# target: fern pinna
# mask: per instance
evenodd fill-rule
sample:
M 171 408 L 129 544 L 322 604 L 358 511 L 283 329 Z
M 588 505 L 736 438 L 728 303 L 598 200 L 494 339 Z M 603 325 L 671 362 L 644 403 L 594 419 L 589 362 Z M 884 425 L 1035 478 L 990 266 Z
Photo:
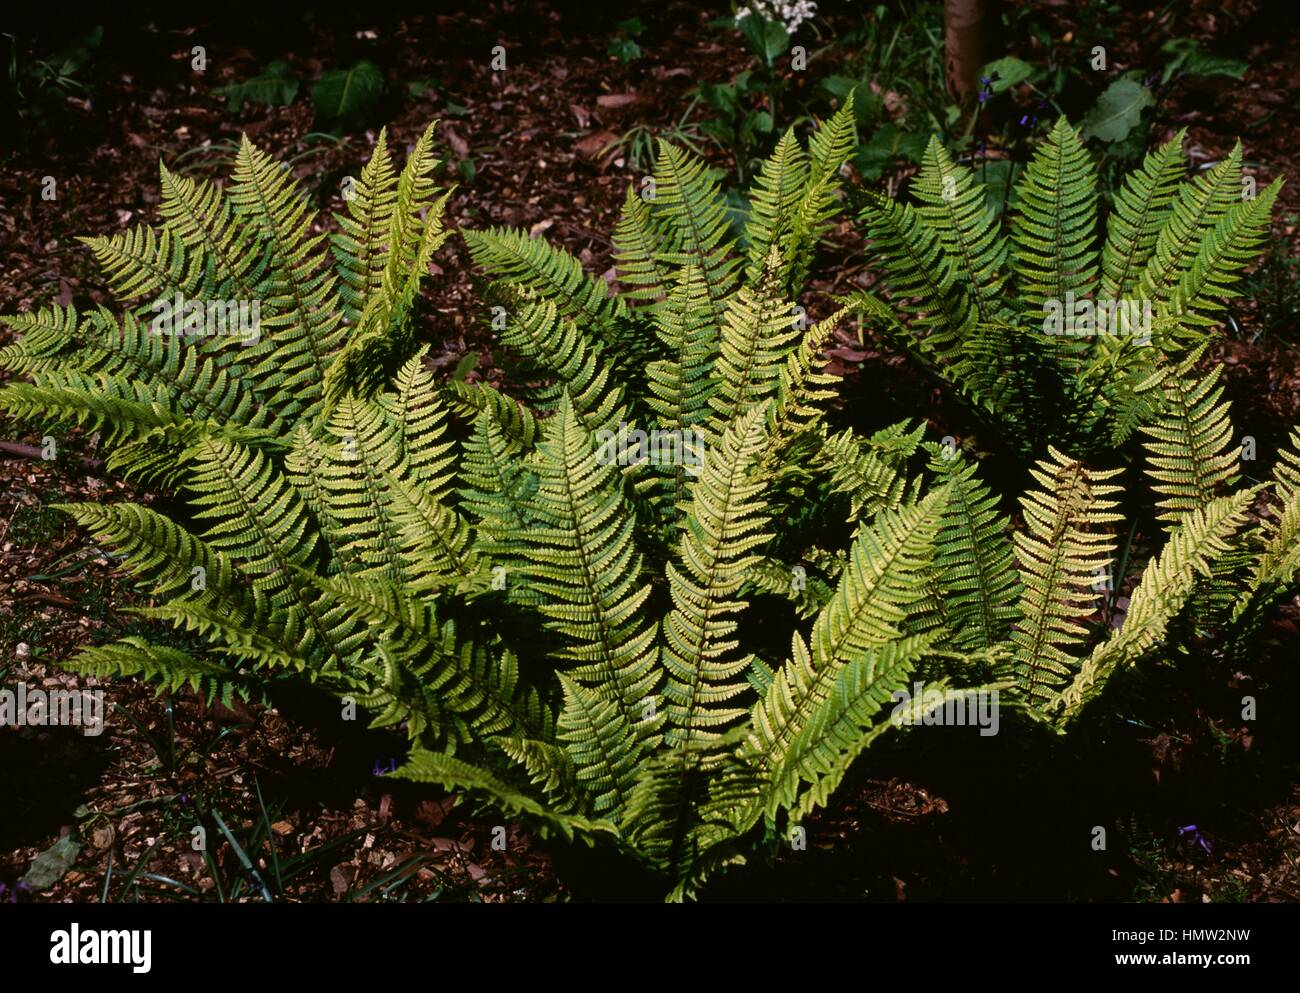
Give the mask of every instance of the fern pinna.
M 989 437 L 1026 456 L 1040 452 L 1045 441 L 1093 455 L 1125 442 L 1152 413 L 1140 384 L 1181 361 L 1212 332 L 1245 267 L 1260 251 L 1282 178 L 1255 194 L 1243 181 L 1240 143 L 1225 160 L 1186 182 L 1182 132 L 1149 154 L 1140 168 L 1127 177 L 1102 221 L 1096 169 L 1077 132 L 1060 118 L 1013 186 L 1007 225 L 993 214 L 978 169 L 956 163 L 935 137 L 910 188 L 916 203 L 897 202 L 868 192 L 861 214 L 874 254 L 884 269 L 891 305 L 864 294 L 857 305 L 886 336 L 963 397 Z
M 841 209 L 837 178 L 851 146 L 853 111 L 846 106 L 806 143 L 787 133 L 759 174 L 740 237 L 730 228 L 721 191 L 699 160 L 663 144 L 648 197 L 630 189 L 615 234 L 617 287 L 586 274 L 573 256 L 517 231 L 465 232 L 506 319 L 500 340 L 530 364 L 529 388 L 434 380 L 417 340 L 418 291 L 432 253 L 445 237 L 428 131 L 396 172 L 383 133 L 326 248 L 293 181 L 246 141 L 229 192 L 163 173 L 163 227 L 91 243 L 129 309 L 122 317 L 57 308 L 7 319 L 25 333 L 1 358 L 33 381 L 0 391 L 3 409 L 38 420 L 59 417 L 104 429 L 118 472 L 183 494 L 186 509 L 170 517 L 136 504 L 66 507 L 158 600 L 142 614 L 201 636 L 202 652 L 132 637 L 85 650 L 64 664 L 74 672 L 135 676 L 212 695 L 255 694 L 278 674 L 304 676 L 410 735 L 411 752 L 398 775 L 472 794 L 548 833 L 616 846 L 662 873 L 668 894 L 682 898 L 828 801 L 856 757 L 898 719 L 889 704 L 920 677 L 943 698 L 995 688 L 1053 726 L 1068 727 L 1115 673 L 1152 656 L 1195 590 L 1217 582 L 1234 618 L 1256 618 L 1293 579 L 1299 460 L 1289 455 L 1277 472 L 1278 515 L 1250 530 L 1245 512 L 1256 491 L 1227 492 L 1231 479 L 1178 464 L 1159 430 L 1152 433 L 1152 477 L 1167 489 L 1169 541 L 1146 569 L 1123 624 L 1102 638 L 1090 583 L 1112 554 L 1115 483 L 1055 448 L 1037 470 L 1018 535 L 974 464 L 949 446 L 923 445 L 923 426 L 896 424 L 868 436 L 828 432 L 817 411 L 830 392 L 824 349 L 846 306 L 811 324 L 797 308 L 818 240 Z M 253 292 L 266 318 L 256 345 L 144 331 L 140 298 L 163 293 L 202 301 Z M 1212 382 L 1158 407 L 1204 440 L 1196 455 L 1218 466 L 1224 416 Z M 1250 547 L 1238 571 L 1212 570 L 1238 538 Z

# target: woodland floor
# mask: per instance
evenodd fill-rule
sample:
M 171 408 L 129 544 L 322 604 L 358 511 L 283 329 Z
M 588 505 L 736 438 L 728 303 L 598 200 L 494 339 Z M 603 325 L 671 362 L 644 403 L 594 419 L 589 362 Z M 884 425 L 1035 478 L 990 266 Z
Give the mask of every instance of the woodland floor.
M 1223 672 L 1190 658 L 1178 672 L 1148 685 L 1127 716 L 1089 741 L 1020 749 L 1002 734 L 997 753 L 898 739 L 868 753 L 837 803 L 810 823 L 808 848 L 727 878 L 705 894 L 718 898 L 855 899 L 1300 900 L 1300 725 L 1289 714 L 1265 713 L 1247 730 L 1238 713 L 1241 693 L 1267 688 L 1269 699 L 1299 699 L 1297 605 L 1289 605 L 1275 624 L 1268 651 L 1248 673 Z M 506 853 L 491 849 L 494 822 L 428 788 L 383 779 L 374 772 L 402 753 L 399 739 L 320 718 L 328 704 L 301 693 L 274 700 L 275 707 L 209 707 L 189 693 L 167 702 L 128 680 L 106 687 L 114 713 L 98 739 L 69 730 L 0 729 L 0 883 L 10 887 L 62 835 L 81 840 L 75 864 L 51 889 L 19 899 L 98 901 L 111 862 L 110 898 L 157 899 L 190 899 L 180 889 L 131 871 L 167 876 L 212 898 L 242 875 L 229 845 L 219 845 L 220 883 L 188 844 L 195 809 L 218 812 L 242 846 L 270 822 L 281 861 L 311 853 L 273 895 L 284 900 L 421 899 L 512 901 L 655 895 L 586 852 L 541 843 L 510 826 Z M 448 175 L 462 183 L 449 209 L 453 226 L 520 225 L 566 247 L 598 274 L 611 267 L 609 235 L 628 183 L 639 178 L 629 162 L 598 151 L 633 125 L 670 126 L 702 78 L 723 82 L 749 66 L 742 48 L 707 22 L 722 11 L 678 3 L 640 6 L 645 56 L 625 66 L 605 55 L 616 15 L 538 14 L 531 7 L 489 0 L 468 13 L 356 22 L 377 34 L 386 75 L 404 91 L 373 117 L 390 123 L 390 144 L 403 150 L 434 117 Z M 110 300 L 80 235 L 108 234 L 156 214 L 158 156 L 220 175 L 222 148 L 242 131 L 279 157 L 302 153 L 294 168 L 325 210 L 340 210 L 339 181 L 367 156 L 374 131 L 337 144 L 303 143 L 312 126 L 310 101 L 231 114 L 213 88 L 282 56 L 303 74 L 368 53 L 371 40 L 341 28 L 298 30 L 281 48 L 273 25 L 251 51 L 228 23 L 156 26 L 142 42 L 157 58 L 100 67 L 100 86 L 63 127 L 0 169 L 0 310 L 7 313 L 56 302 L 86 306 Z M 144 629 L 127 611 L 144 600 L 52 503 L 148 498 L 101 474 L 98 439 L 70 432 L 58 462 L 0 456 L 0 681 L 50 685 L 66 679 L 56 664 L 80 645 Z M 1244 80 L 1211 79 L 1167 93 L 1159 113 L 1169 132 L 1186 124 L 1192 154 L 1201 161 L 1221 158 L 1239 134 L 1266 177 L 1289 168 L 1300 124 L 1296 29 L 1249 18 L 1249 6 L 1229 4 L 1250 28 L 1225 39 L 1219 2 L 1179 5 L 1159 33 L 1231 43 L 1251 67 Z M 832 369 L 846 376 L 833 417 L 868 430 L 904 417 L 924 417 L 943 434 L 966 428 L 948 397 L 850 327 L 836 344 Z M 1259 429 L 1296 423 L 1300 402 L 1300 327 L 1279 325 L 1252 336 L 1261 316 L 1245 307 L 1233 312 L 1245 333 L 1226 337 L 1213 356 L 1226 364 L 1235 420 Z M 453 237 L 438 255 L 423 333 L 441 369 L 476 351 L 480 372 L 492 375 L 492 344 L 467 253 Z M 871 282 L 857 237 L 846 223 L 832 238 L 811 297 Z M 1283 191 L 1273 244 L 1294 261 L 1300 181 Z M 1041 6 L 1054 38 L 1079 29 L 1065 3 Z M 513 53 L 505 74 L 465 57 L 497 43 Z M 222 56 L 205 76 L 186 72 L 191 42 Z M 1115 36 L 1143 45 L 1151 20 L 1136 12 Z M 1091 824 L 1120 825 L 1104 853 L 1085 844 Z M 37 444 L 38 436 L 0 418 L 0 441 Z M 57 206 L 39 199 L 42 176 L 59 177 Z M 1207 847 L 1180 840 L 1179 828 L 1196 823 Z M 433 80 L 423 96 L 406 95 L 404 81 Z

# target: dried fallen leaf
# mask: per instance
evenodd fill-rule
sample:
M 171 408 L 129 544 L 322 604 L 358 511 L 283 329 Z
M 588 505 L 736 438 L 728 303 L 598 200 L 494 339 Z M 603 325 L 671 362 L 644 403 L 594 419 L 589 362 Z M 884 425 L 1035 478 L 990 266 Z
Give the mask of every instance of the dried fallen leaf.
M 431 829 L 435 829 L 443 822 L 454 806 L 454 798 L 449 797 L 441 801 L 424 800 L 420 802 L 414 817 Z
M 579 154 L 587 158 L 592 159 L 598 156 L 602 150 L 612 142 L 617 140 L 618 136 L 612 132 L 605 130 L 600 130 L 585 136 L 576 143 L 575 147 Z
M 350 887 L 352 876 L 352 870 L 350 866 L 344 865 L 331 868 L 330 875 L 330 880 L 332 888 L 336 896 L 340 896 L 346 892 Z
M 469 156 L 470 150 L 468 143 L 451 127 L 445 127 L 443 130 L 443 135 L 458 158 L 465 158 Z

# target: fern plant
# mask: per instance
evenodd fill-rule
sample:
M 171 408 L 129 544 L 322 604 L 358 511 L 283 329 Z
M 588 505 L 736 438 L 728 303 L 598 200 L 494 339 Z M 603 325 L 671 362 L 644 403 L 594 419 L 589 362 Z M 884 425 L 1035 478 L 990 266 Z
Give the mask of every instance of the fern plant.
M 789 133 L 760 177 L 743 243 L 730 236 L 721 193 L 697 160 L 664 144 L 652 203 L 630 194 L 617 237 L 626 295 L 611 293 L 564 253 L 507 231 L 466 235 L 510 310 L 503 339 L 546 374 L 520 401 L 483 384 L 436 385 L 412 336 L 419 281 L 443 233 L 426 132 L 398 176 L 381 137 L 332 240 L 334 266 L 293 181 L 246 141 L 228 192 L 177 179 L 164 170 L 163 227 L 90 242 L 127 309 L 122 317 L 57 308 L 9 319 L 26 334 L 2 358 L 33 381 L 0 392 L 3 408 L 22 417 L 67 419 L 105 430 L 118 472 L 183 494 L 186 510 L 168 516 L 137 503 L 66 507 L 157 598 L 141 614 L 200 635 L 209 649 L 199 654 L 133 637 L 84 650 L 65 665 L 84 674 L 140 676 L 172 689 L 187 685 L 210 695 L 255 694 L 278 672 L 299 673 L 409 733 L 413 752 L 400 774 L 488 794 L 499 807 L 566 836 L 606 837 L 664 872 L 673 894 L 687 894 L 720 865 L 743 859 L 743 839 L 822 804 L 863 746 L 889 726 L 881 709 L 914 672 L 945 657 L 932 592 L 923 582 L 946 493 L 902 485 L 902 460 L 920 439 L 894 431 L 858 445 L 845 437 L 819 457 L 852 473 L 857 536 L 812 614 L 812 631 L 753 639 L 738 627 L 760 582 L 780 560 L 767 493 L 785 485 L 782 460 L 802 445 L 822 450 L 814 404 L 826 394 L 821 349 L 840 312 L 809 327 L 794 319 L 792 301 L 815 241 L 838 209 L 837 174 L 851 147 L 852 111 L 845 109 L 803 146 Z M 264 302 L 262 335 L 249 354 L 210 337 L 160 337 L 145 328 L 140 300 L 177 293 L 201 301 L 242 291 Z M 610 448 L 629 429 L 672 439 L 674 449 Z M 644 373 L 617 359 L 639 352 L 649 360 Z M 448 413 L 466 415 L 462 439 L 450 429 Z
M 1154 655 L 1174 655 L 1175 620 L 1185 616 L 1240 655 L 1271 605 L 1294 586 L 1294 563 L 1282 544 L 1290 534 L 1294 495 L 1288 479 L 1294 456 L 1283 449 L 1274 481 L 1239 490 L 1241 454 L 1216 370 L 1196 372 L 1241 271 L 1258 254 L 1282 180 L 1249 197 L 1243 179 L 1240 143 L 1224 161 L 1186 182 L 1182 132 L 1149 154 L 1102 215 L 1093 164 L 1074 130 L 1061 118 L 1044 141 L 1014 188 L 1008 225 L 995 218 L 975 172 L 956 163 L 934 139 L 912 184 L 913 204 L 867 194 L 860 214 L 884 270 L 890 301 L 860 293 L 854 302 L 895 342 L 964 397 L 989 437 L 1002 439 L 1024 457 L 1042 458 L 1031 472 L 1038 486 L 1022 499 L 1023 530 L 1013 536 L 1021 592 L 1014 607 L 1006 569 L 990 571 L 988 561 L 1011 552 L 990 535 L 982 535 L 997 504 L 962 458 L 948 467 L 970 507 L 961 553 L 940 552 L 965 568 L 964 597 L 952 603 L 990 631 L 994 619 L 1010 616 L 1016 690 L 1032 711 L 1061 727 L 1071 724 L 1114 674 Z M 1166 541 L 1141 574 L 1118 632 L 1101 629 L 1105 592 L 1128 577 L 1111 574 L 1119 531 L 1119 469 L 1088 469 L 1086 462 L 1123 463 L 1108 451 L 1140 438 L 1150 493 L 1135 504 L 1153 509 Z
M 1214 593 L 1222 621 L 1240 631 L 1294 581 L 1300 458 L 1288 454 L 1277 472 L 1277 518 L 1248 528 L 1253 489 L 1230 494 L 1221 463 L 1226 413 L 1212 382 L 1171 394 L 1163 378 L 1140 385 L 1162 398 L 1151 432 L 1151 471 L 1169 515 L 1168 542 L 1147 566 L 1124 621 L 1110 637 L 1098 633 L 1095 576 L 1114 551 L 1115 482 L 1056 448 L 1039 464 L 1018 533 L 973 464 L 949 447 L 923 443 L 924 425 L 895 424 L 866 437 L 828 431 L 817 410 L 830 393 L 824 349 L 846 306 L 811 324 L 796 310 L 818 239 L 839 212 L 838 177 L 853 135 L 848 107 L 802 144 L 789 132 L 758 175 L 744 232 L 732 235 L 718 186 L 694 157 L 662 144 L 649 198 L 630 189 L 615 235 L 618 289 L 587 274 L 570 254 L 512 230 L 464 233 L 506 319 L 500 338 L 529 370 L 524 386 L 434 381 L 417 340 L 419 287 L 431 254 L 445 236 L 427 131 L 397 174 L 382 135 L 331 240 L 333 264 L 294 183 L 246 141 L 234 185 L 226 192 L 164 176 L 163 227 L 90 244 L 126 304 L 157 292 L 206 299 L 248 289 L 264 302 L 267 328 L 251 353 L 201 337 L 161 339 L 143 328 L 138 305 L 120 317 L 56 307 L 7 319 L 26 334 L 0 358 L 33 381 L 0 391 L 0 407 L 21 416 L 94 424 L 112 441 L 112 466 L 147 484 L 177 488 L 185 503 L 170 515 L 134 503 L 66 507 L 157 599 L 140 613 L 202 637 L 202 653 L 134 637 L 83 650 L 64 666 L 100 676 L 126 675 L 224 697 L 256 694 L 280 674 L 309 679 L 410 737 L 410 755 L 396 775 L 475 795 L 547 833 L 615 846 L 662 874 L 668 895 L 681 898 L 827 803 L 855 760 L 881 733 L 955 696 L 996 690 L 1055 728 L 1071 727 L 1114 674 L 1151 658 L 1198 589 Z M 917 678 L 934 692 L 889 709 Z M 1182 460 L 1169 439 L 1181 428 L 1197 437 Z
M 1149 436 L 1145 476 L 1165 527 L 1164 542 L 1136 575 L 1126 609 L 1112 626 L 1104 602 L 1128 577 L 1115 571 L 1122 469 L 1098 471 L 1053 446 L 1032 472 L 1036 486 L 1021 497 L 1023 528 L 1012 533 L 1015 559 L 1006 545 L 1009 523 L 996 515 L 996 501 L 970 464 L 950 448 L 932 446 L 940 478 L 949 480 L 949 502 L 963 509 L 945 528 L 935 558 L 950 570 L 947 624 L 957 623 L 963 647 L 1003 644 L 1010 653 L 1015 695 L 1030 715 L 1059 731 L 1073 728 L 1114 676 L 1187 653 L 1185 620 L 1190 620 L 1237 665 L 1272 605 L 1296 589 L 1297 556 L 1291 547 L 1297 515 L 1295 481 L 1297 433 L 1280 453 L 1272 480 L 1242 488 L 1231 469 L 1237 457 L 1226 403 L 1220 403 L 1216 372 L 1197 378 L 1187 371 L 1200 355 L 1192 354 L 1183 366 L 1144 385 L 1143 390 L 1164 390 L 1165 400 L 1152 400 L 1158 416 L 1142 430 Z
M 861 216 L 885 275 L 892 307 L 873 295 L 862 295 L 857 304 L 889 338 L 961 395 L 991 438 L 1000 438 L 1023 455 L 1041 452 L 1044 441 L 1089 455 L 1123 444 L 1152 412 L 1140 385 L 1181 362 L 1211 334 L 1246 265 L 1259 254 L 1282 179 L 1247 198 L 1239 143 L 1225 159 L 1190 182 L 1184 180 L 1183 131 L 1147 156 L 1141 168 L 1127 178 L 1104 217 L 1100 209 L 1095 166 L 1076 132 L 1062 117 L 1042 143 L 1013 189 L 1009 222 L 1005 225 L 991 212 L 986 191 L 973 170 L 954 162 L 937 139 L 932 139 L 911 188 L 915 204 L 866 194 Z

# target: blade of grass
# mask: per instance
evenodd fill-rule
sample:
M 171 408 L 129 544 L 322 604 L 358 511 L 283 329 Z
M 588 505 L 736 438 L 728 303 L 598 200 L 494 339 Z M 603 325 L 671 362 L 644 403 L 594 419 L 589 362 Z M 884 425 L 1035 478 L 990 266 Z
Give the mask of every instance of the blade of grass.
M 104 882 L 100 903 L 107 903 L 108 901 L 113 870 L 115 846 L 111 846 L 109 850 Z
M 140 880 L 149 880 L 176 887 L 196 897 L 201 896 L 200 891 L 193 887 L 164 875 L 157 873 L 148 872 L 140 875 Z
M 270 903 L 274 902 L 271 893 L 246 852 L 240 845 L 219 814 L 214 809 L 210 814 L 231 845 L 243 867 L 258 885 L 266 902 Z
M 204 860 L 207 865 L 215 886 L 217 892 L 218 902 L 223 904 L 227 902 L 224 890 L 222 886 L 218 867 L 210 853 L 205 847 L 203 851 Z
M 412 857 L 398 867 L 368 883 L 363 887 L 348 894 L 345 902 L 353 902 L 367 895 L 377 888 L 384 887 L 383 892 L 385 896 L 391 888 L 384 884 L 391 882 L 395 886 L 407 880 L 398 878 L 408 875 L 423 862 L 428 860 L 432 857 L 424 853 Z
M 274 830 L 263 797 L 258 776 L 254 776 L 255 789 L 267 834 L 267 843 L 270 854 L 270 862 L 278 894 L 283 894 L 283 885 L 275 842 Z
M 304 870 L 309 868 L 323 856 L 337 850 L 363 836 L 367 833 L 367 829 L 359 829 L 325 843 L 299 855 L 293 857 L 282 862 L 281 869 L 286 881 L 291 881 Z
M 123 884 L 118 895 L 118 902 L 122 901 L 126 894 L 127 890 L 131 888 L 138 876 L 144 869 L 164 840 L 161 834 L 158 838 L 142 857 Z
M 113 711 L 126 717 L 153 749 L 158 758 L 160 765 L 164 763 L 164 752 L 160 743 L 154 736 L 141 725 L 129 711 L 115 703 Z
M 168 775 L 174 775 L 176 767 L 176 741 L 174 721 L 174 700 L 169 696 L 164 709 L 168 731 L 168 746 L 167 771 Z

